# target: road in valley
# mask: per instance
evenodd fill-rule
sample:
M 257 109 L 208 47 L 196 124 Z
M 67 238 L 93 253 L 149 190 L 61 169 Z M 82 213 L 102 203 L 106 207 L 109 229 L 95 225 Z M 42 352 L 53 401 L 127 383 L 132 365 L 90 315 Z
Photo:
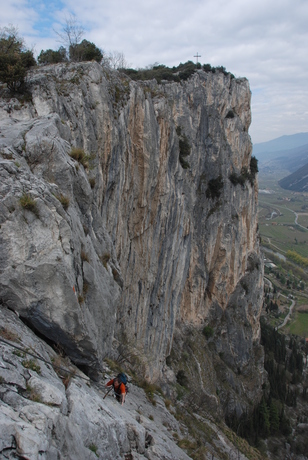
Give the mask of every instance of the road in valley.
M 277 329 L 279 329 L 285 326 L 289 320 L 294 308 L 295 304 L 295 300 L 292 299 L 291 305 L 290 305 L 288 314 L 286 316 L 284 319 L 283 323 L 277 326 Z M 280 295 L 288 299 L 287 297 L 281 294 Z
M 264 202 L 263 202 L 259 200 L 259 203 L 262 203 L 268 206 L 269 207 L 275 208 L 275 207 L 288 210 L 293 213 L 295 214 L 295 218 L 294 223 L 305 230 L 308 231 L 308 229 L 304 226 L 298 223 L 298 213 L 297 213 L 293 210 L 285 206 L 281 206 L 276 204 L 274 205 Z M 274 210 L 271 214 L 271 217 L 267 220 L 270 220 L 274 218 L 275 211 Z M 279 218 L 279 215 L 278 216 Z

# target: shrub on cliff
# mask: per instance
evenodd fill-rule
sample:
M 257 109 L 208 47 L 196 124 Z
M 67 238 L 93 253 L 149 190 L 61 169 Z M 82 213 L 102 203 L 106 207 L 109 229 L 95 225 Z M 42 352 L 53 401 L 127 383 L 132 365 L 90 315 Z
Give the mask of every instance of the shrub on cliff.
M 41 64 L 45 65 L 49 64 L 53 64 L 66 61 L 67 60 L 66 53 L 66 49 L 62 46 L 56 51 L 49 49 L 45 51 L 41 50 L 41 52 L 39 56 L 38 57 L 38 63 Z
M 21 91 L 24 87 L 25 80 L 28 69 L 36 64 L 32 51 L 25 49 L 24 40 L 18 35 L 18 31 L 15 27 L 11 26 L 0 29 L 0 81 L 7 84 L 7 87 L 12 91 Z
M 202 331 L 203 334 L 206 338 L 207 339 L 211 338 L 214 334 L 214 329 L 210 326 L 208 325 L 204 327 Z
M 250 169 L 246 168 L 248 167 L 243 167 L 240 174 L 235 174 L 237 173 L 233 172 L 229 175 L 229 179 L 234 186 L 235 184 L 235 186 L 239 184 L 244 187 L 246 181 L 248 180 L 250 182 L 251 186 L 253 186 L 256 175 L 258 172 L 258 160 L 253 156 L 252 155 L 250 162 Z
M 250 169 L 251 179 L 254 180 L 256 175 L 258 172 L 258 161 L 256 157 L 254 156 L 252 156 L 250 162 Z
M 135 70 L 133 69 L 125 69 L 124 71 L 128 76 L 134 80 L 150 80 L 155 79 L 159 84 L 163 81 L 161 80 L 179 82 L 182 80 L 186 80 L 192 76 L 196 70 L 200 68 L 200 65 L 195 64 L 191 61 L 187 61 L 186 63 L 182 63 L 175 67 L 170 68 L 162 64 L 153 65 L 151 68 Z
M 155 64 L 149 68 L 136 70 L 134 69 L 123 69 L 124 73 L 134 80 L 150 80 L 155 79 L 159 83 L 163 82 L 161 80 L 178 82 L 187 80 L 198 70 L 202 70 L 206 72 L 218 73 L 222 73 L 225 75 L 230 75 L 232 79 L 235 76 L 226 71 L 225 67 L 221 66 L 217 67 L 213 67 L 209 64 L 204 64 L 202 67 L 200 63 L 195 64 L 195 63 L 191 61 L 187 61 L 186 63 L 181 63 L 177 66 L 171 68 L 166 66 L 162 64 Z
M 202 67 L 202 69 L 206 72 L 211 72 L 212 70 L 212 66 L 209 64 L 204 64 Z
M 234 186 L 235 184 L 235 186 L 239 184 L 242 186 L 244 186 L 246 178 L 241 174 L 237 174 L 234 172 L 233 172 L 229 175 L 229 179 Z
M 218 177 L 209 181 L 207 190 L 206 191 L 206 197 L 209 198 L 216 199 L 214 198 L 219 198 L 223 187 L 223 180 L 221 175 L 218 176 Z
M 195 70 L 199 68 L 199 66 L 191 61 L 189 61 L 184 64 L 180 64 L 177 69 L 178 69 L 179 73 L 179 78 L 182 80 L 186 80 L 191 77 Z
M 185 157 L 189 156 L 191 152 L 191 147 L 188 140 L 187 136 L 181 132 L 181 128 L 179 125 L 176 129 L 177 134 L 179 138 L 179 160 L 181 165 L 183 169 L 187 169 L 191 167 L 190 166 L 189 164 L 185 159 Z
M 84 39 L 80 44 L 74 44 L 70 45 L 69 50 L 69 54 L 70 60 L 75 61 L 89 61 L 94 60 L 98 62 L 101 62 L 103 58 L 103 54 L 101 50 L 93 43 L 89 42 L 89 41 Z

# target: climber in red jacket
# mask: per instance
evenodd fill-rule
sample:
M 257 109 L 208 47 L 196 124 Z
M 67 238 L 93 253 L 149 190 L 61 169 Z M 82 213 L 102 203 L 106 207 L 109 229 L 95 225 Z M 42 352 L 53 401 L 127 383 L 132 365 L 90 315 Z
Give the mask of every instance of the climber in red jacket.
M 122 405 L 124 404 L 127 391 L 126 386 L 127 378 L 124 373 L 123 375 L 122 373 L 115 378 L 109 381 L 106 385 L 106 387 L 113 386 L 114 392 L 116 396 L 116 398 Z

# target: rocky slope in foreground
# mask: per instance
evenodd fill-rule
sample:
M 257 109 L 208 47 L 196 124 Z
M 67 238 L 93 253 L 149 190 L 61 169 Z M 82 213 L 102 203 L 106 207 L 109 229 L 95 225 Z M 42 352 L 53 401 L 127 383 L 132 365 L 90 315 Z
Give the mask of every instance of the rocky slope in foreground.
M 0 106 L 0 196 L 1 227 L 0 232 L 0 295 L 2 306 L 16 312 L 24 322 L 52 344 L 59 346 L 79 368 L 92 378 L 99 378 L 103 359 L 120 351 L 128 365 L 150 381 L 160 382 L 171 398 L 176 392 L 176 372 L 193 382 L 200 396 L 215 413 L 239 415 L 259 399 L 263 380 L 263 354 L 259 344 L 260 329 L 259 320 L 263 292 L 262 269 L 257 232 L 257 186 L 251 170 L 251 145 L 248 129 L 250 122 L 250 92 L 247 80 L 234 78 L 229 74 L 198 71 L 187 81 L 179 83 L 133 82 L 124 75 L 109 71 L 94 63 L 49 66 L 35 69 L 29 78 L 30 100 L 2 99 Z M 205 326 L 210 333 L 206 337 L 201 333 Z
M 0 308 L 0 425 L 1 429 L 0 442 L 0 459 L 56 460 L 61 459 L 82 460 L 87 459 L 120 460 L 186 460 L 190 458 L 177 444 L 185 446 L 192 444 L 185 422 L 177 420 L 175 407 L 169 404 L 158 394 L 153 395 L 151 404 L 142 389 L 129 383 L 129 392 L 123 407 L 109 394 L 104 400 L 105 391 L 103 383 L 107 382 L 112 374 L 106 366 L 104 376 L 99 385 L 93 382 L 67 359 L 56 352 L 27 328 L 15 314 L 6 309 Z M 218 428 L 212 421 L 198 417 L 197 422 L 202 421 L 207 440 L 202 446 L 196 446 L 196 450 L 202 449 L 202 458 L 217 459 L 232 458 L 228 455 L 238 455 L 241 460 L 262 458 L 245 445 L 240 448 L 251 455 L 246 458 L 230 440 L 236 441 L 230 430 Z
M 175 443 L 172 435 L 181 436 L 180 425 L 158 397 L 156 408 L 148 402 L 142 390 L 132 386 L 124 408 L 110 396 L 103 399 L 104 392 L 93 386 L 88 377 L 65 360 L 27 329 L 11 311 L 1 309 L 0 352 L 1 399 L 0 424 L 1 428 L 0 451 L 0 458 L 55 459 L 61 458 L 70 459 L 121 459 L 125 458 L 172 459 L 185 460 L 189 458 Z M 29 356 L 23 349 L 31 350 Z

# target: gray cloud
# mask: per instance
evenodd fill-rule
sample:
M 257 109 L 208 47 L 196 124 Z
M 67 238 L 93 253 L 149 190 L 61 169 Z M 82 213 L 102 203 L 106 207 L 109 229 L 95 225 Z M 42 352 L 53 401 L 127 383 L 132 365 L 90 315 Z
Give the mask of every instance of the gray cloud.
M 16 0 L 13 5 L 3 5 L 0 23 L 1 27 L 10 23 L 18 26 L 21 33 L 30 45 L 36 43 L 36 51 L 50 47 L 55 49 L 59 46 L 53 28 L 60 27 L 70 12 L 75 14 L 87 31 L 85 37 L 106 51 L 118 50 L 123 52 L 128 62 L 134 67 L 143 67 L 158 62 L 171 66 L 193 59 L 197 51 L 202 55 L 200 62 L 223 66 L 237 76 L 244 76 L 249 79 L 252 92 L 252 124 L 250 130 L 253 142 L 262 142 L 286 134 L 308 131 L 308 93 L 307 89 L 308 71 L 307 51 L 308 47 L 308 2 L 304 0 L 261 0 L 257 1 L 241 0 L 151 0 L 144 2 L 138 0 L 86 0 L 67 0 L 50 2 L 37 0 Z M 49 14 L 49 23 L 45 18 Z M 40 22 L 45 24 L 43 29 Z

